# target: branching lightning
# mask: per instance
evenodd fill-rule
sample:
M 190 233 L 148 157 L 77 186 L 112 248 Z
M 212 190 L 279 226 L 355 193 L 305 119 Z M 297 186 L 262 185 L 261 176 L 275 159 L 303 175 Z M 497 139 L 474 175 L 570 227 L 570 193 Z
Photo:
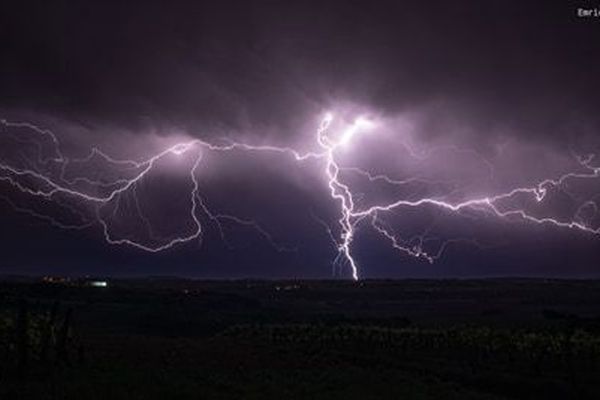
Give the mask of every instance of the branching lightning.
M 455 215 L 467 210 L 485 213 L 499 219 L 515 218 L 530 223 L 573 229 L 595 235 L 600 234 L 600 228 L 586 222 L 596 217 L 598 212 L 597 196 L 585 199 L 570 219 L 535 214 L 529 207 L 519 205 L 524 201 L 543 202 L 552 190 L 561 188 L 568 182 L 574 180 L 591 180 L 600 178 L 600 167 L 594 166 L 593 154 L 577 158 L 579 170 L 544 180 L 532 186 L 517 187 L 505 192 L 453 202 L 441 197 L 400 198 L 367 206 L 360 206 L 359 194 L 343 177 L 345 173 L 358 174 L 371 184 L 382 183 L 396 187 L 417 182 L 432 183 L 420 178 L 394 179 L 384 174 L 378 174 L 353 166 L 342 165 L 338 160 L 338 152 L 352 143 L 356 136 L 374 129 L 377 123 L 361 116 L 336 134 L 332 130 L 333 115 L 327 113 L 319 124 L 314 141 L 317 151 L 301 152 L 293 148 L 268 145 L 255 145 L 229 140 L 216 144 L 196 139 L 175 144 L 143 160 L 119 160 L 94 147 L 84 158 L 69 158 L 62 153 L 60 140 L 55 134 L 30 123 L 17 123 L 0 120 L 4 139 L 23 146 L 33 145 L 35 155 L 24 151 L 10 151 L 10 157 L 0 153 L 0 182 L 5 182 L 28 199 L 33 198 L 44 204 L 50 203 L 68 212 L 68 223 L 41 211 L 34 206 L 21 206 L 7 195 L 0 198 L 17 211 L 48 222 L 61 229 L 86 229 L 92 226 L 99 226 L 107 243 L 115 245 L 128 245 L 147 252 L 160 252 L 180 244 L 201 239 L 206 223 L 214 223 L 225 242 L 222 222 L 229 222 L 251 227 L 278 251 L 289 250 L 279 244 L 258 222 L 231 215 L 213 212 L 201 192 L 198 174 L 202 167 L 205 154 L 231 152 L 273 153 L 288 157 L 300 163 L 315 163 L 326 181 L 326 192 L 339 211 L 335 226 L 315 216 L 325 228 L 337 252 L 333 260 L 334 270 L 347 269 L 355 280 L 359 278 L 359 265 L 354 253 L 353 245 L 358 228 L 363 222 L 396 250 L 431 263 L 438 259 L 449 245 L 459 242 L 478 244 L 474 238 L 453 238 L 440 241 L 441 245 L 432 251 L 427 250 L 429 239 L 426 232 L 403 239 L 381 216 L 406 209 L 432 207 Z M 188 156 L 194 161 L 188 171 L 190 189 L 188 198 L 190 227 L 187 232 L 170 237 L 164 237 L 156 233 L 139 200 L 138 189 L 165 158 Z M 124 237 L 113 232 L 111 223 L 128 203 L 148 233 L 143 237 Z M 93 165 L 96 159 L 113 168 L 112 174 L 98 177 L 80 176 L 67 176 L 70 169 Z M 489 177 L 493 175 L 493 166 L 484 158 Z

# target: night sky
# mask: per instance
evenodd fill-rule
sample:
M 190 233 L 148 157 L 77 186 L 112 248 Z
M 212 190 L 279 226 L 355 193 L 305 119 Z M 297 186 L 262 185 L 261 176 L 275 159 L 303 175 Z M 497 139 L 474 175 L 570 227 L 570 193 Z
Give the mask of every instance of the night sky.
M 600 91 L 600 17 L 577 17 L 577 7 L 600 7 L 592 2 L 456 1 L 352 1 L 86 2 L 80 1 L 8 2 L 0 7 L 0 141 L 0 274 L 141 275 L 172 275 L 209 278 L 309 278 L 352 277 L 352 267 L 336 247 L 343 245 L 342 204 L 330 194 L 325 155 L 317 133 L 328 113 L 334 116 L 327 130 L 341 182 L 350 192 L 354 204 L 351 251 L 360 278 L 508 276 L 600 276 L 600 154 Z M 528 189 L 493 201 L 453 209 L 431 202 L 360 215 L 368 207 L 427 199 L 453 206 L 475 199 L 496 198 L 519 188 Z M 109 197 L 140 174 L 143 162 L 169 149 L 138 182 Z M 223 150 L 233 142 L 255 147 Z M 320 157 L 298 160 L 294 155 L 310 153 Z M 357 128 L 346 144 L 339 138 Z M 172 147 L 184 143 L 195 143 L 188 148 Z M 380 230 L 394 235 L 395 243 Z

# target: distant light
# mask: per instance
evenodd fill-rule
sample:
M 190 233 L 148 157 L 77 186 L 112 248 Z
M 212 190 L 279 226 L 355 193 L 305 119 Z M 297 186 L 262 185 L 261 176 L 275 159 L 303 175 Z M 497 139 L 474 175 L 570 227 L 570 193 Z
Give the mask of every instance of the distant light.
M 89 285 L 93 287 L 108 287 L 108 282 L 106 281 L 92 281 L 88 283 L 90 284 Z

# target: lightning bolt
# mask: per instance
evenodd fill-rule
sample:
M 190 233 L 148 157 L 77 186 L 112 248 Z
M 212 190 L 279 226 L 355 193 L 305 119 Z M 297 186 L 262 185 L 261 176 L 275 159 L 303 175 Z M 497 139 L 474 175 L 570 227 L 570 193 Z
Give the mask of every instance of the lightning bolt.
M 290 250 L 277 243 L 267 230 L 255 221 L 211 211 L 202 195 L 198 174 L 206 152 L 237 152 L 274 153 L 289 157 L 298 162 L 318 162 L 325 179 L 329 198 L 340 208 L 335 229 L 314 214 L 316 220 L 324 226 L 336 250 L 333 260 L 334 271 L 348 269 L 353 279 L 359 279 L 359 265 L 353 253 L 353 245 L 358 228 L 364 221 L 396 250 L 431 263 L 440 258 L 447 247 L 454 243 L 465 242 L 480 245 L 474 238 L 454 238 L 443 241 L 428 236 L 428 229 L 419 235 L 404 239 L 382 220 L 382 215 L 410 208 L 434 207 L 449 213 L 459 214 L 466 209 L 486 213 L 498 219 L 516 218 L 526 222 L 577 230 L 595 235 L 600 234 L 600 228 L 584 222 L 586 218 L 590 221 L 597 216 L 598 208 L 595 196 L 582 202 L 571 219 L 535 215 L 523 206 L 514 205 L 520 201 L 531 200 L 539 204 L 543 202 L 552 190 L 562 188 L 568 181 L 582 179 L 595 179 L 600 177 L 600 167 L 593 166 L 594 156 L 576 157 L 580 171 L 572 171 L 552 179 L 546 179 L 532 186 L 518 187 L 506 192 L 455 202 L 444 200 L 449 196 L 435 197 L 403 198 L 364 207 L 360 207 L 360 195 L 343 178 L 343 173 L 356 173 L 372 184 L 379 182 L 392 186 L 402 186 L 417 182 L 427 184 L 439 183 L 420 178 L 394 179 L 384 174 L 374 174 L 361 168 L 344 166 L 338 161 L 338 152 L 352 143 L 356 136 L 373 129 L 376 124 L 363 116 L 358 118 L 335 135 L 331 134 L 332 114 L 326 113 L 316 131 L 315 144 L 319 150 L 311 152 L 301 152 L 293 148 L 268 145 L 254 145 L 226 139 L 217 144 L 198 139 L 177 143 L 143 160 L 116 159 L 94 147 L 86 157 L 70 159 L 63 154 L 60 141 L 54 133 L 30 123 L 18 123 L 0 120 L 0 127 L 11 128 L 3 132 L 3 138 L 25 147 L 32 146 L 33 152 L 15 151 L 5 155 L 0 152 L 0 181 L 7 183 L 22 194 L 51 203 L 68 212 L 77 221 L 67 223 L 33 208 L 19 206 L 7 196 L 0 197 L 15 210 L 46 221 L 57 227 L 65 229 L 83 229 L 99 224 L 107 243 L 115 245 L 128 245 L 147 252 L 156 253 L 193 240 L 201 240 L 205 224 L 204 217 L 216 225 L 221 237 L 225 241 L 223 221 L 251 227 L 278 251 Z M 187 233 L 170 238 L 157 235 L 139 200 L 137 188 L 164 158 L 187 156 L 194 158 L 189 173 L 189 217 L 192 227 Z M 111 220 L 117 218 L 124 208 L 131 208 L 146 228 L 148 240 L 115 236 L 111 231 Z M 69 170 L 93 165 L 98 160 L 109 167 L 111 173 L 95 177 L 83 176 L 69 177 Z M 425 249 L 429 241 L 441 241 L 437 251 L 430 252 Z M 489 170 L 489 177 L 493 177 L 493 165 L 477 154 Z M 90 214 L 82 211 L 80 202 L 87 205 L 93 210 Z M 471 153 L 475 151 L 449 147 L 456 151 Z M 431 156 L 431 151 L 425 156 L 412 154 L 421 159 Z
M 487 210 L 499 218 L 518 217 L 526 221 L 538 224 L 547 224 L 562 228 L 576 229 L 595 235 L 600 234 L 600 227 L 594 228 L 576 220 L 564 221 L 550 217 L 537 217 L 528 213 L 524 208 L 503 210 L 498 203 L 519 195 L 527 195 L 533 197 L 540 204 L 547 196 L 549 188 L 561 187 L 568 179 L 591 179 L 600 177 L 600 168 L 592 165 L 593 155 L 576 158 L 579 164 L 586 172 L 569 172 L 555 179 L 546 179 L 531 187 L 518 187 L 507 192 L 486 197 L 470 199 L 456 203 L 428 197 L 412 200 L 401 199 L 387 204 L 379 204 L 363 209 L 356 208 L 352 190 L 340 180 L 339 173 L 342 168 L 335 162 L 335 152 L 338 147 L 346 145 L 352 136 L 369 125 L 360 119 L 345 132 L 338 141 L 332 141 L 324 135 L 331 121 L 331 116 L 327 114 L 318 132 L 319 143 L 326 151 L 327 165 L 326 169 L 331 197 L 339 201 L 341 209 L 339 224 L 341 228 L 341 240 L 338 245 L 338 254 L 333 263 L 344 262 L 348 264 L 354 279 L 358 279 L 357 262 L 352 254 L 351 249 L 357 226 L 363 219 L 370 217 L 372 228 L 390 242 L 393 248 L 414 257 L 422 258 L 432 263 L 440 257 L 449 244 L 459 242 L 467 242 L 478 244 L 475 239 L 451 239 L 443 242 L 436 254 L 430 254 L 423 249 L 423 236 L 417 237 L 419 243 L 415 245 L 404 244 L 393 232 L 378 221 L 378 213 L 388 212 L 402 208 L 415 208 L 425 206 L 434 206 L 455 213 L 468 208 Z M 385 175 L 375 175 L 356 167 L 345 168 L 367 177 L 370 182 L 381 180 L 391 185 L 404 185 L 420 180 L 416 177 L 403 180 L 395 180 Z M 576 211 L 575 218 L 584 207 L 590 208 L 596 215 L 598 208 L 594 201 L 588 200 Z M 493 167 L 487 160 L 477 155 L 484 160 L 490 172 L 489 177 L 493 176 Z M 471 150 L 455 149 L 461 152 L 472 152 Z M 411 238 L 408 243 L 413 242 L 415 238 Z

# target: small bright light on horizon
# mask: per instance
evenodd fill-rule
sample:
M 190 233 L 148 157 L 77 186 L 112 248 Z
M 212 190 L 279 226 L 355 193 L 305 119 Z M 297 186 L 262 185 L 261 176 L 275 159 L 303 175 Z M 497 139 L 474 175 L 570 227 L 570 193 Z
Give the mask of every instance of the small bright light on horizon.
M 108 287 L 108 282 L 106 281 L 90 281 L 89 284 L 90 286 L 95 287 Z

